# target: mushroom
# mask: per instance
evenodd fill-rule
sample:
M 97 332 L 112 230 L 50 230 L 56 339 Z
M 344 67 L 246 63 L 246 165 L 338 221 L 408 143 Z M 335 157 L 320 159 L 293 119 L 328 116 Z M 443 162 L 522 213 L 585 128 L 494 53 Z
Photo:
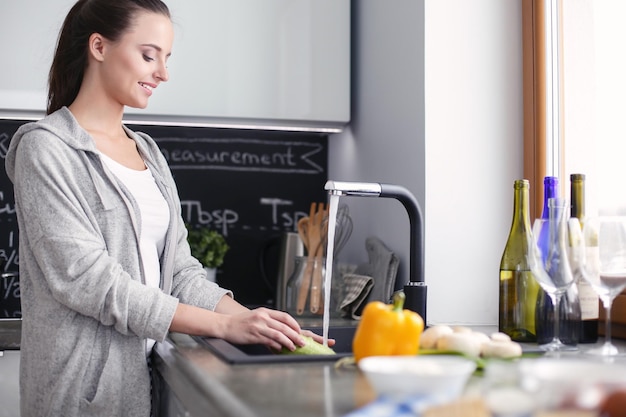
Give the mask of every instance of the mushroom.
M 440 337 L 437 341 L 437 349 L 447 351 L 451 351 L 463 353 L 470 356 L 478 357 L 481 352 L 481 341 L 471 333 L 452 333 Z
M 498 341 L 511 341 L 511 340 L 510 336 L 502 332 L 496 332 L 491 335 L 491 340 Z
M 481 345 L 490 341 L 491 339 L 486 334 L 479 332 L 472 332 L 471 334 L 480 344 Z
M 510 340 L 506 341 L 500 340 L 493 340 L 493 339 L 482 345 L 481 352 L 482 356 L 490 358 L 497 358 L 506 359 L 518 357 L 522 356 L 522 350 L 521 346 L 517 343 Z
M 445 335 L 454 333 L 451 327 L 446 325 L 434 325 L 427 328 L 422 334 L 420 340 L 420 347 L 423 349 L 435 349 L 439 338 Z
M 460 326 L 456 325 L 458 326 L 453 326 L 452 329 L 455 333 L 471 333 L 473 332 L 471 328 L 464 326 Z

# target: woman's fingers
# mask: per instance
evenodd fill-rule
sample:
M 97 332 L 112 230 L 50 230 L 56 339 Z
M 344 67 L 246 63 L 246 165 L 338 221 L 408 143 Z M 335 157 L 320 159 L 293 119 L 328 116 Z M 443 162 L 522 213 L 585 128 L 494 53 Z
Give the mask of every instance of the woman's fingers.
M 237 343 L 257 343 L 265 345 L 274 350 L 279 350 L 284 347 L 292 351 L 306 344 L 303 336 L 309 336 L 319 343 L 323 343 L 323 337 L 309 330 L 302 330 L 295 319 L 287 313 L 262 307 L 233 316 L 234 321 L 228 339 Z M 328 346 L 335 345 L 335 339 L 328 339 Z
M 312 337 L 315 341 L 319 343 L 323 343 L 323 336 L 317 334 L 309 330 L 303 330 L 301 335 Z M 336 343 L 335 339 L 328 339 L 328 346 L 332 346 Z
M 302 336 L 300 327 L 295 319 L 286 313 L 273 310 L 267 310 L 270 319 L 267 323 L 270 333 L 268 336 L 272 339 L 291 350 L 293 350 L 298 346 L 305 346 L 305 341 Z
M 306 343 L 300 333 L 300 327 L 292 317 L 285 313 L 264 308 L 257 309 L 232 316 L 232 323 L 227 337 L 231 341 L 238 343 L 260 343 L 270 347 L 279 349 L 283 346 L 293 351 L 298 346 L 302 346 Z

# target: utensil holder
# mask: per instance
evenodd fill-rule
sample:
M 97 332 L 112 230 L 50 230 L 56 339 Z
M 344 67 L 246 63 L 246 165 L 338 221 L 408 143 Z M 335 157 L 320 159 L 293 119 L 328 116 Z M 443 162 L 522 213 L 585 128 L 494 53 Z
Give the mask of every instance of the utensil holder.
M 300 256 L 295 258 L 295 264 L 294 271 L 289 279 L 286 290 L 286 311 L 295 317 L 319 318 L 323 316 L 325 299 L 325 286 L 324 282 L 326 270 L 326 258 Z M 330 317 L 341 317 L 338 308 L 338 299 L 341 286 L 339 282 L 339 278 L 333 273 L 331 285 L 331 293 L 329 310 L 330 312 Z M 315 274 L 321 273 L 322 278 L 320 286 L 317 290 L 319 293 L 319 307 L 316 313 L 311 311 L 312 290 L 315 280 Z M 306 300 L 302 306 L 301 312 L 298 306 L 299 297 L 303 290 L 306 295 Z

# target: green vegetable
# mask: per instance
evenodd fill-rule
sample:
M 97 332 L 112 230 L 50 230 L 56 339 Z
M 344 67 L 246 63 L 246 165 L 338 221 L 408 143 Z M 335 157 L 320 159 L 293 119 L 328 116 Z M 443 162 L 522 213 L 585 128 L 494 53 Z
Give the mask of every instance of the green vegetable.
M 311 355 L 335 355 L 336 353 L 333 349 L 315 341 L 312 337 L 307 336 L 303 336 L 306 343 L 305 346 L 295 348 L 295 351 L 291 351 L 284 347 L 282 349 L 280 352 L 282 354 L 288 354 Z
M 454 351 L 449 351 L 433 349 L 420 349 L 419 354 L 422 355 L 455 355 L 462 356 L 475 362 L 477 366 L 474 375 L 481 376 L 484 372 L 488 362 L 493 360 L 498 361 L 515 361 L 520 358 L 505 359 L 503 358 L 495 358 L 489 359 L 480 357 L 476 357 L 464 354 L 465 353 Z M 522 354 L 521 358 L 535 358 L 543 355 L 543 353 L 528 352 Z

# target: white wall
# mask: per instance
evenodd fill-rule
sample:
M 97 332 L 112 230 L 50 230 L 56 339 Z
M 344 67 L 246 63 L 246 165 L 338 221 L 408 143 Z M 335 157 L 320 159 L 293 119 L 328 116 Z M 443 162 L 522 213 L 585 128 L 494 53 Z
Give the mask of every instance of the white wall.
M 424 138 L 424 1 L 398 0 L 390 3 L 377 0 L 352 1 L 352 111 L 350 128 L 339 135 L 332 135 L 329 140 L 329 178 L 339 180 L 377 182 L 403 185 L 413 192 L 423 208 L 425 167 Z M 369 235 L 379 236 L 402 260 L 399 273 L 408 279 L 409 221 L 403 206 L 395 200 L 349 197 L 340 202 L 349 204 L 354 223 L 354 231 L 347 247 L 338 260 L 360 263 L 367 260 L 364 243 Z
M 498 267 L 512 216 L 513 183 L 523 172 L 521 0 L 437 0 L 381 2 L 377 0 L 353 1 L 353 105 L 351 129 L 330 139 L 329 177 L 336 179 L 389 182 L 403 185 L 413 191 L 422 205 L 426 220 L 426 281 L 428 285 L 428 323 L 471 324 L 496 324 L 498 307 Z M 359 261 L 366 260 L 362 243 L 365 237 L 372 234 L 380 237 L 402 258 L 401 280 L 408 280 L 408 221 L 398 203 L 355 198 L 349 201 L 356 229 L 344 256 Z

